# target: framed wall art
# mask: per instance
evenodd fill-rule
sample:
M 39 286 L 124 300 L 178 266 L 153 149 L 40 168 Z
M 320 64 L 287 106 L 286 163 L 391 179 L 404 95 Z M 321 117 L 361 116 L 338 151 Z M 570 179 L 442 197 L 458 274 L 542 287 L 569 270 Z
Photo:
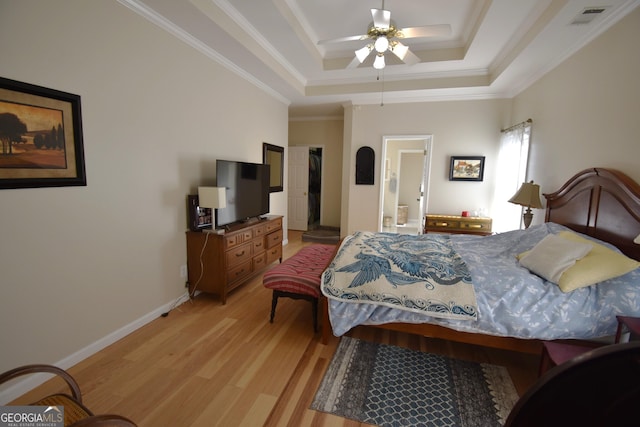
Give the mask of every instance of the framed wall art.
M 485 157 L 483 156 L 451 156 L 450 171 L 449 181 L 483 181 Z
M 81 117 L 80 96 L 47 88 L 0 77 L 0 189 L 70 186 L 86 186 Z

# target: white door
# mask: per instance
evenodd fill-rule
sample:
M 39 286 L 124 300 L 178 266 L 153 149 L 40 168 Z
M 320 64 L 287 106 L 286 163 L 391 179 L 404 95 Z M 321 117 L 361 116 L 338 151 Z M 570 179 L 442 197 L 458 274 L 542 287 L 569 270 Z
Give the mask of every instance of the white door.
M 308 202 L 309 168 L 309 147 L 302 147 L 288 146 L 288 229 L 306 231 L 308 227 Z

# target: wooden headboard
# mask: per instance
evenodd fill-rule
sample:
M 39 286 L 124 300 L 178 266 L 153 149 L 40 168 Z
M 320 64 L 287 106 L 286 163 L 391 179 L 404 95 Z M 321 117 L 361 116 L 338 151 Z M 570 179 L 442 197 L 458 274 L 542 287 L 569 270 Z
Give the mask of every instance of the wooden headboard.
M 545 221 L 559 223 L 579 232 L 613 244 L 628 256 L 640 261 L 640 244 L 636 244 L 632 241 L 640 234 L 640 185 L 623 173 L 615 170 L 602 168 L 590 168 L 582 171 L 572 177 L 556 192 L 543 195 L 547 200 Z

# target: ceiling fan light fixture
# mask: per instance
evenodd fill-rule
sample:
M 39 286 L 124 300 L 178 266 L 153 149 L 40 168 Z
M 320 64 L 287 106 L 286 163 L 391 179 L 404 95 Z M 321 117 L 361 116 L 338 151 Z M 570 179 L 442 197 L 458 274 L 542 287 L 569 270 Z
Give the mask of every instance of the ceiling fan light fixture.
M 368 44 L 362 48 L 355 51 L 355 54 L 357 58 L 360 63 L 363 63 L 364 61 L 368 56 L 373 48 L 373 44 Z
M 380 70 L 385 68 L 385 63 L 384 56 L 382 53 L 378 53 L 374 61 L 373 66 L 375 69 Z
M 404 60 L 406 56 L 409 49 L 407 46 L 399 42 L 394 42 L 392 45 L 390 50 L 396 55 L 399 59 Z
M 387 37 L 383 35 L 379 36 L 378 36 L 374 44 L 375 49 L 378 53 L 382 53 L 386 51 L 388 49 L 389 45 L 389 41 Z

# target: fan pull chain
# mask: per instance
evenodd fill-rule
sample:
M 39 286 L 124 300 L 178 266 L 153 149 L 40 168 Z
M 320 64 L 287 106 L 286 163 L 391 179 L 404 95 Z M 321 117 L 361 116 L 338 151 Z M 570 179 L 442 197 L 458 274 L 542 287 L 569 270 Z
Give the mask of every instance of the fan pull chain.
M 383 107 L 384 105 L 384 68 L 382 71 L 381 94 L 381 99 L 380 106 Z M 379 82 L 381 80 L 380 76 L 381 72 L 379 70 L 378 74 L 377 79 Z

